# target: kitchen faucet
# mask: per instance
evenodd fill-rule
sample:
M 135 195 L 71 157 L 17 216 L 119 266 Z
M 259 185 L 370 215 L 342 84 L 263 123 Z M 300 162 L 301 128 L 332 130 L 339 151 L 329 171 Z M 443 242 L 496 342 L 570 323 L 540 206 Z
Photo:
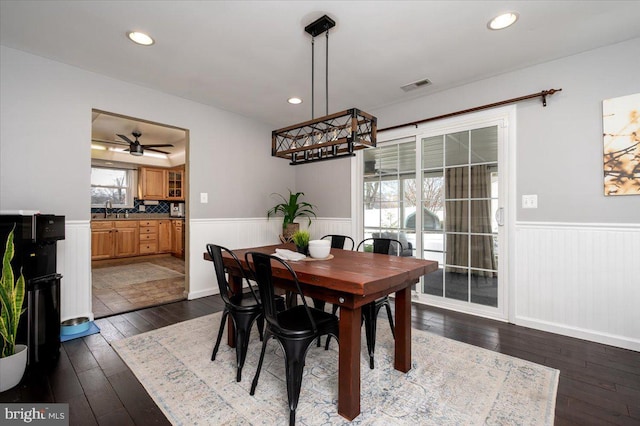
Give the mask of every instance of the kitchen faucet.
M 111 200 L 107 200 L 105 204 L 105 218 L 107 218 L 112 215 L 111 214 L 109 210 L 109 209 L 113 209 Z

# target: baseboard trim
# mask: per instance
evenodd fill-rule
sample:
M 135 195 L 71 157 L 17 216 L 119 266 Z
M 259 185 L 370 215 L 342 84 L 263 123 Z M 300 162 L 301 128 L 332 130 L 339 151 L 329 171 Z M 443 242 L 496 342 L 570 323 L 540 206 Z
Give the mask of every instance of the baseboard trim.
M 523 326 L 579 339 L 591 341 L 613 346 L 640 352 L 640 340 L 628 338 L 628 337 L 596 332 L 589 330 L 548 322 L 526 317 L 516 317 L 515 324 L 519 326 Z
M 211 288 L 212 289 L 207 289 L 188 293 L 187 298 L 188 300 L 192 300 L 205 297 L 214 295 L 219 293 L 218 289 L 216 287 L 215 289 Z

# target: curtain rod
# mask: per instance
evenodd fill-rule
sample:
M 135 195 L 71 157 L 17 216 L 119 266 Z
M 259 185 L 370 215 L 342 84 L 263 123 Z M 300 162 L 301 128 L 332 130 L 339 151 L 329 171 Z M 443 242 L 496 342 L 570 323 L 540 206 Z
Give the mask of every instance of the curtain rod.
M 418 127 L 418 125 L 427 122 L 451 117 L 464 114 L 492 108 L 525 100 L 538 97 L 542 97 L 542 101 L 543 107 L 546 107 L 546 97 L 552 95 L 557 92 L 562 91 L 562 88 L 558 89 L 544 90 L 540 92 L 497 102 L 476 107 L 429 118 L 393 126 L 382 129 L 378 129 L 378 132 L 386 131 L 408 126 L 414 126 Z

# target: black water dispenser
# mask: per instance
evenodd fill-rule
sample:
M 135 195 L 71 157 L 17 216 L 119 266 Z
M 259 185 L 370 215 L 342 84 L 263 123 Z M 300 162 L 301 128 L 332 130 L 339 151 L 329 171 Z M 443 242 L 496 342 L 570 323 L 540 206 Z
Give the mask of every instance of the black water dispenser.
M 57 252 L 57 241 L 65 239 L 65 217 L 61 216 L 35 213 L 36 214 L 0 214 L 0 239 L 4 245 L 11 229 L 15 229 L 14 234 L 15 255 L 12 264 L 16 278 L 21 270 L 25 278 L 25 295 L 24 306 L 26 310 L 20 321 L 16 343 L 28 345 L 28 366 L 33 367 L 55 363 L 59 357 L 60 345 L 60 287 L 62 275 L 56 272 Z

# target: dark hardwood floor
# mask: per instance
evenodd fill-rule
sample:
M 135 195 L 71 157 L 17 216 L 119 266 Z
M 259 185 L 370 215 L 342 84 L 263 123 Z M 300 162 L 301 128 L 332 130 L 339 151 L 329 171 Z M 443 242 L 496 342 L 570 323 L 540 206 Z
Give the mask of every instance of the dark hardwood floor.
M 413 327 L 481 347 L 556 368 L 560 370 L 555 420 L 556 425 L 640 425 L 640 353 L 576 339 L 421 305 L 414 305 L 412 323 Z M 69 403 L 70 425 L 136 425 L 170 424 L 132 373 L 110 346 L 111 341 L 222 310 L 223 306 L 218 295 L 195 300 L 178 302 L 96 320 L 101 333 L 63 343 L 58 364 L 47 372 L 29 372 L 19 386 L 0 394 L 0 403 L 39 402 Z

